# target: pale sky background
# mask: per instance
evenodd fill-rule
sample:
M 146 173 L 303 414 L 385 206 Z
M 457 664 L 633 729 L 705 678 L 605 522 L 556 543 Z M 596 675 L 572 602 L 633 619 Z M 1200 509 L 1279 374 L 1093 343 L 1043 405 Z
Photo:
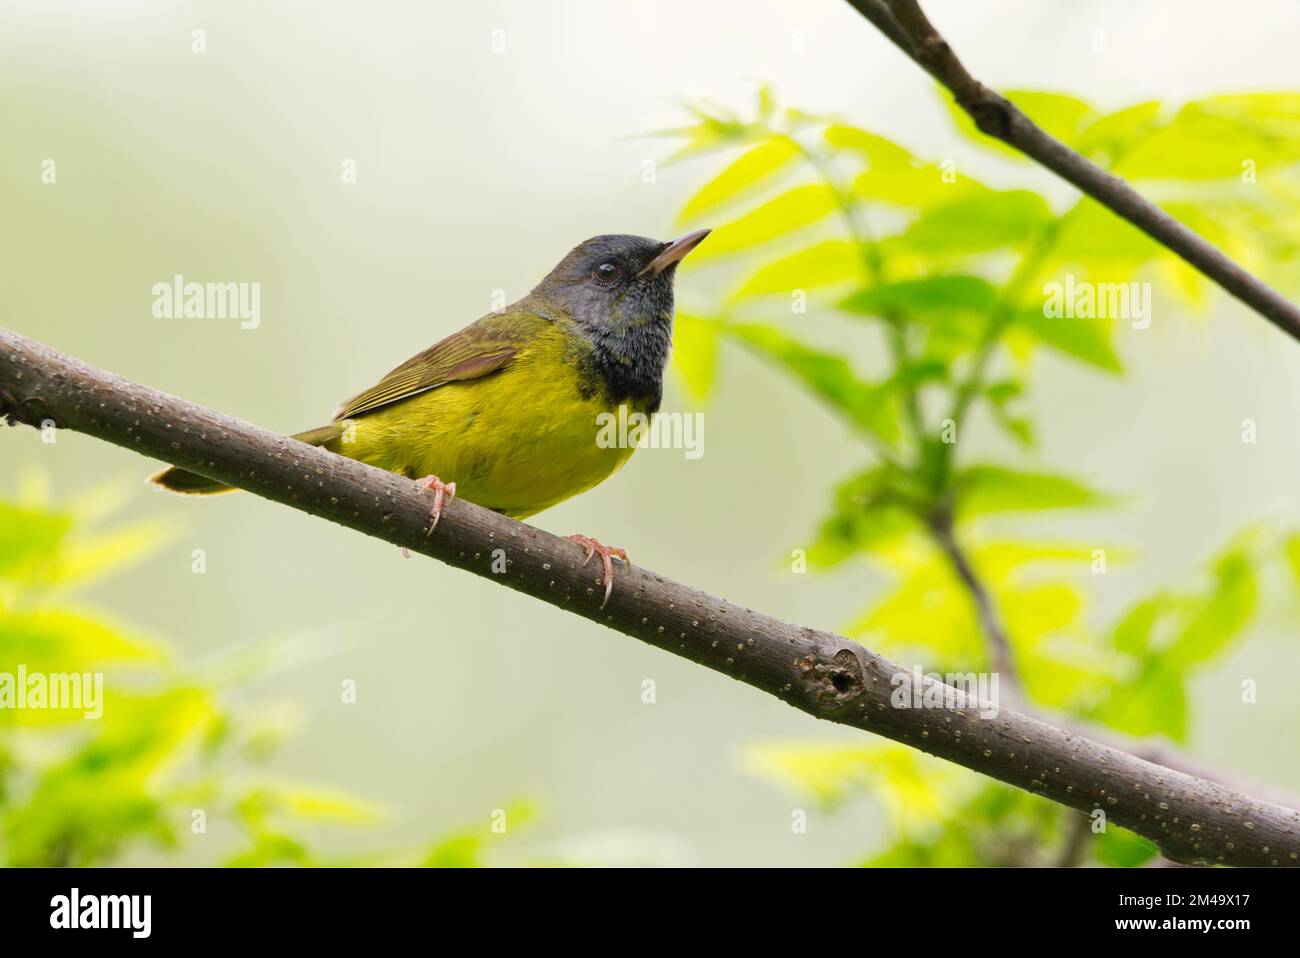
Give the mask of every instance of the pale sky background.
M 770 81 L 783 103 L 842 115 L 932 158 L 950 157 L 994 183 L 1031 185 L 1063 200 L 1071 191 L 1043 172 L 1002 162 L 959 141 L 929 80 L 840 0 L 412 3 L 16 2 L 0 6 L 0 121 L 1 323 L 97 365 L 271 428 L 293 431 L 325 422 L 338 403 L 405 358 L 489 310 L 493 289 L 520 296 L 578 240 L 602 232 L 671 236 L 676 209 L 720 159 L 662 170 L 652 185 L 640 173 L 669 146 L 639 135 L 682 123 L 681 101 L 698 97 L 747 108 L 757 81 Z M 874 848 L 881 817 L 868 800 L 811 820 L 807 835 L 791 835 L 790 809 L 807 803 L 742 768 L 742 749 L 768 740 L 859 741 L 861 734 L 817 723 L 756 691 L 507 590 L 248 495 L 187 502 L 135 486 L 155 464 L 88 438 L 67 435 L 44 447 L 30 430 L 0 431 L 0 490 L 10 491 L 23 468 L 39 467 L 68 496 L 110 479 L 133 489 L 128 516 L 167 516 L 184 530 L 163 554 L 96 590 L 91 600 L 199 661 L 234 645 L 296 633 L 335 652 L 240 691 L 248 705 L 293 704 L 302 726 L 271 767 L 276 774 L 349 789 L 388 807 L 391 817 L 375 830 L 322 829 L 311 837 L 327 851 L 415 844 L 527 797 L 541 814 L 494 853 L 505 863 L 572 847 L 673 863 L 821 865 L 847 862 Z M 1049 360 L 1034 387 L 1043 444 L 1029 462 L 1074 473 L 1132 498 L 1127 509 L 1024 527 L 1133 546 L 1141 557 L 1094 589 L 1098 621 L 1162 582 L 1190 583 L 1201 560 L 1246 522 L 1266 514 L 1300 522 L 1294 482 L 1300 471 L 1300 351 L 1244 308 L 1221 297 L 1204 318 L 1162 301 L 1151 331 L 1119 334 L 1129 376 L 1119 384 Z M 783 558 L 808 541 L 833 483 L 862 462 L 838 427 L 774 372 L 729 350 L 717 399 L 707 411 L 706 456 L 690 463 L 675 451 L 641 451 L 616 479 L 533 520 L 554 533 L 585 532 L 628 548 L 637 563 L 811 627 L 839 628 L 879 593 L 880 581 L 859 569 L 792 577 Z M 1300 5 L 1285 0 L 928 1 L 926 8 L 976 75 L 991 85 L 1075 92 L 1104 107 L 1238 90 L 1300 89 Z M 1211 763 L 1300 789 L 1300 765 L 1271 759 L 1299 677 L 1293 627 L 1275 621 L 1196 682 L 1194 752 Z M 154 320 L 149 288 L 179 272 L 190 278 L 261 282 L 262 327 Z M 707 306 L 709 286 L 688 270 L 677 285 L 682 306 Z M 182 860 L 217 861 L 229 835 L 214 830 Z M 1235 705 L 1242 676 L 1261 680 L 1261 703 L 1251 711 Z M 1260 443 L 1245 448 L 1238 433 L 1243 417 L 1259 422 Z M 40 162 L 58 160 L 58 187 L 39 185 Z M 359 705 L 339 704 L 340 681 L 358 681 Z M 339 184 L 342 159 L 357 159 L 358 183 Z M 191 575 L 191 549 L 207 550 L 208 574 Z M 190 53 L 192 29 L 207 30 L 207 54 Z M 657 681 L 658 704 L 640 703 L 644 678 Z M 691 408 L 674 381 L 665 408 Z

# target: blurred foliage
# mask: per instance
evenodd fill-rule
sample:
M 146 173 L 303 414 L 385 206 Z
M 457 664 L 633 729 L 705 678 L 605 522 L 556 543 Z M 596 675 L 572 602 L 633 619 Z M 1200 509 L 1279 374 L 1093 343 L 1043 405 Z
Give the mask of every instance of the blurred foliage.
M 295 643 L 260 643 L 209 664 L 200 672 L 183 667 L 161 640 L 146 637 L 77 599 L 79 590 L 150 555 L 169 539 L 165 528 L 153 522 L 98 527 L 123 501 L 115 490 L 98 490 L 62 507 L 52 506 L 42 482 L 31 478 L 13 501 L 0 500 L 0 680 L 16 681 L 18 674 L 102 675 L 102 715 L 90 719 L 86 709 L 0 707 L 0 863 L 11 866 L 112 865 L 137 852 L 172 853 L 219 832 L 218 848 L 236 847 L 231 853 L 213 851 L 208 860 L 236 866 L 345 864 L 314 852 L 306 835 L 321 826 L 367 826 L 382 819 L 381 809 L 346 793 L 272 776 L 264 767 L 293 727 L 283 710 L 231 705 L 232 685 L 275 667 L 294 667 L 304 656 Z M 366 857 L 366 861 L 460 867 L 482 865 L 492 831 L 486 822 L 482 827 L 455 831 L 420 848 Z M 532 810 L 521 804 L 504 810 L 513 827 L 527 822 Z
M 703 402 L 715 388 L 724 340 L 755 354 L 806 390 L 860 442 L 862 462 L 838 483 L 808 554 L 812 568 L 861 561 L 877 567 L 893 584 L 845 629 L 883 652 L 941 673 L 991 668 L 991 643 L 981 633 L 975 603 L 940 544 L 953 535 L 986 589 L 1009 636 L 1024 695 L 1036 706 L 1133 735 L 1187 740 L 1189 677 L 1240 641 L 1259 605 L 1263 566 L 1280 563 L 1300 574 L 1300 540 L 1248 529 L 1211 559 L 1202 588 L 1163 591 L 1139 601 L 1108 629 L 1089 622 L 1085 578 L 1126 557 L 1122 548 L 994 535 L 992 525 L 1002 518 L 1114 506 L 1120 500 L 1079 478 L 1016 463 L 965 460 L 972 415 L 984 416 L 1020 458 L 1034 451 L 1038 429 L 1028 399 L 1040 351 L 1106 378 L 1123 374 L 1116 327 L 1138 316 L 1053 317 L 1045 307 L 1050 283 L 1149 283 L 1187 308 L 1202 309 L 1214 287 L 1177 257 L 1088 197 L 1058 209 L 1031 188 L 999 189 L 840 118 L 781 108 L 766 87 L 744 115 L 709 104 L 689 105 L 690 123 L 661 134 L 681 141 L 674 162 L 723 152 L 727 158 L 681 207 L 681 224 L 716 226 L 686 267 L 717 269 L 723 292 L 713 305 L 680 310 L 674 362 L 690 395 Z M 1277 266 L 1300 261 L 1300 92 L 1213 96 L 1174 108 L 1148 101 L 1108 113 L 1075 96 L 1012 90 L 1008 96 L 1041 126 L 1099 164 L 1121 175 L 1247 268 L 1286 285 L 1300 281 Z M 747 765 L 831 807 L 859 794 L 871 794 L 886 812 L 897 841 L 864 861 L 869 864 L 1143 864 L 1155 849 L 1118 827 L 1095 836 L 1083 816 L 892 743 L 862 745 L 781 744 L 754 748 Z M 848 331 L 843 323 L 862 328 L 878 346 L 874 369 L 820 345 Z M 970 142 L 1020 164 L 1027 158 L 976 131 L 964 112 L 950 105 L 955 124 Z

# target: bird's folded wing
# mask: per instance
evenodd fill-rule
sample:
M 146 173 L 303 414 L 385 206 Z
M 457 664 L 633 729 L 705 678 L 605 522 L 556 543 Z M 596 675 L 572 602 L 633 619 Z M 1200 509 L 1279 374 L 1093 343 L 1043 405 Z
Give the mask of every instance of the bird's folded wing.
M 500 313 L 487 316 L 448 337 L 389 372 L 379 383 L 347 401 L 334 416 L 334 420 L 354 418 L 449 383 L 477 379 L 498 371 L 508 365 L 547 321 L 540 316 Z

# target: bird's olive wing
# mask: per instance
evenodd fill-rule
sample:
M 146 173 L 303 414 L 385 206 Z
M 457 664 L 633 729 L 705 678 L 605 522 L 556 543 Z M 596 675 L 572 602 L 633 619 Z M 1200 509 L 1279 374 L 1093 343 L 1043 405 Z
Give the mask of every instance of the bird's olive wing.
M 506 367 L 547 321 L 537 316 L 491 314 L 448 337 L 389 372 L 379 383 L 344 403 L 335 415 L 334 420 L 354 418 L 449 383 L 477 379 Z

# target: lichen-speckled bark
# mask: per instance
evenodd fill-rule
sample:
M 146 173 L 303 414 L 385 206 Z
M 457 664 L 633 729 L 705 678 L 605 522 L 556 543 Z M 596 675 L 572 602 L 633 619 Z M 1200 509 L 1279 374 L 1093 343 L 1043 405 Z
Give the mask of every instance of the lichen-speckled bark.
M 0 412 L 12 421 L 78 431 L 194 471 L 480 575 L 735 678 L 820 718 L 875 732 L 1087 813 L 1101 808 L 1109 820 L 1146 836 L 1177 862 L 1243 865 L 1300 865 L 1300 813 L 1150 762 L 1004 708 L 996 718 L 981 718 L 981 706 L 952 689 L 953 707 L 894 709 L 889 700 L 898 666 L 838 635 L 793 625 L 718 598 L 638 567 L 620 570 L 612 598 L 603 610 L 599 570 L 583 563 L 583 547 L 457 499 L 448 504 L 434 535 L 427 535 L 430 501 L 417 483 L 276 434 L 88 366 L 0 327 Z M 493 551 L 505 551 L 507 572 L 493 574 Z

